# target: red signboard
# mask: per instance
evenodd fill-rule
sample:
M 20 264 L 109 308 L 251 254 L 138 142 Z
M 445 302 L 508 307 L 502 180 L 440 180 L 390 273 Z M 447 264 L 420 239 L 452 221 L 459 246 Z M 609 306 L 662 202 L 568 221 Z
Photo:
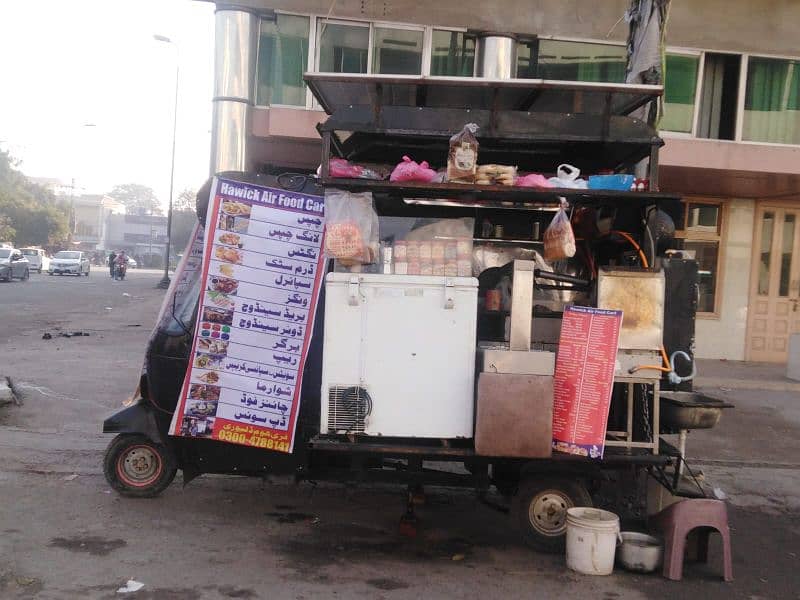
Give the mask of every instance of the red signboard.
M 622 321 L 622 311 L 570 306 L 564 311 L 554 378 L 553 450 L 595 458 L 602 458 L 614 376 L 620 326 Z

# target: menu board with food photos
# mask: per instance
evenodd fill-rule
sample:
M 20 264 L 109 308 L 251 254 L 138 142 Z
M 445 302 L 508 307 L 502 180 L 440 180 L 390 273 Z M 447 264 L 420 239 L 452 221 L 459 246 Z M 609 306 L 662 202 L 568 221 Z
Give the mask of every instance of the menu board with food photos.
M 204 438 L 284 452 L 292 452 L 299 407 L 302 374 L 308 350 L 324 267 L 321 249 L 324 231 L 324 200 L 320 197 L 217 178 L 211 191 L 203 249 L 202 286 L 191 358 L 171 428 L 172 435 Z

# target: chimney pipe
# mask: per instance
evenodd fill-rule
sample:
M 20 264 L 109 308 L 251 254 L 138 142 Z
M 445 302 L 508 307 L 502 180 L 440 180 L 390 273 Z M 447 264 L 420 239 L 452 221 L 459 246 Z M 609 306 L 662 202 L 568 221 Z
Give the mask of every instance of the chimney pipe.
M 516 77 L 517 47 L 517 38 L 513 34 L 494 32 L 480 32 L 477 34 L 478 40 L 478 55 L 476 76 L 491 79 L 510 79 Z

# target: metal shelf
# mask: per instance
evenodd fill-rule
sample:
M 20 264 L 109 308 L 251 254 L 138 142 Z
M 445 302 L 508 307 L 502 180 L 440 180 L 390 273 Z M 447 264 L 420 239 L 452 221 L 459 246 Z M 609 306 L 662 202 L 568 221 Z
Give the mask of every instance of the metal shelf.
M 414 199 L 419 198 L 443 200 L 448 199 L 478 203 L 489 201 L 511 202 L 528 206 L 557 206 L 563 196 L 568 202 L 589 203 L 606 200 L 643 204 L 650 204 L 662 201 L 680 202 L 680 195 L 658 192 L 630 192 L 607 190 L 552 188 L 547 189 L 497 185 L 473 185 L 453 183 L 423 183 L 325 177 L 318 182 L 324 187 L 338 188 L 353 191 L 368 191 L 378 194 L 385 194 L 392 197 Z
M 512 239 L 500 238 L 484 238 L 473 238 L 473 242 L 478 242 L 486 244 L 492 243 L 501 244 L 508 244 L 517 246 L 526 245 L 543 246 L 545 242 L 537 240 Z

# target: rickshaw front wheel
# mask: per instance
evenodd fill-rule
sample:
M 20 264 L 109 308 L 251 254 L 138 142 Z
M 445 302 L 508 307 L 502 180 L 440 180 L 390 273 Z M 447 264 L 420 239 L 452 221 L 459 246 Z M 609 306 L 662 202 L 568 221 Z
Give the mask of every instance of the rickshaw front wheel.
M 123 496 L 136 497 L 155 497 L 167 488 L 174 478 L 177 471 L 176 462 L 168 448 L 151 440 L 147 436 L 136 434 L 120 434 L 113 439 L 106 450 L 104 458 L 104 475 L 110 486 Z

